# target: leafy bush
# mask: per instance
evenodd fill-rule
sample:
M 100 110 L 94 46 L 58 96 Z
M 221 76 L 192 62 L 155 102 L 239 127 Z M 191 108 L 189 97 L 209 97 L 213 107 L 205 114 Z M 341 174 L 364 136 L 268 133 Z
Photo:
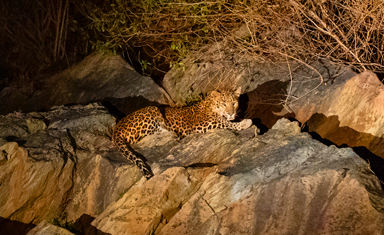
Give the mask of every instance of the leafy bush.
M 230 24 L 237 25 L 238 17 L 228 15 L 229 13 L 224 1 L 201 2 L 196 0 L 188 1 L 183 0 L 179 1 L 169 0 L 147 0 L 143 1 L 125 0 L 116 0 L 111 4 L 102 8 L 98 7 L 89 10 L 89 16 L 93 19 L 92 28 L 96 30 L 105 36 L 104 40 L 97 41 L 94 45 L 95 50 L 101 50 L 124 51 L 131 47 L 147 48 L 146 52 L 153 60 L 141 65 L 149 65 L 148 63 L 154 66 L 165 61 L 171 67 L 179 64 L 180 60 L 186 56 L 191 50 L 196 50 L 202 45 L 220 38 L 223 30 L 234 27 Z

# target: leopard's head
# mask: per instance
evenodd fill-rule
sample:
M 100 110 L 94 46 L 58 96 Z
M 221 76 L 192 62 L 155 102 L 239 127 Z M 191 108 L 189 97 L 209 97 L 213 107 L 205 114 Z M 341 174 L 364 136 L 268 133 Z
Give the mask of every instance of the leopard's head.
M 238 99 L 240 95 L 241 91 L 241 87 L 238 88 L 238 89 L 233 92 L 226 91 L 222 92 L 215 91 L 211 92 L 208 96 L 208 98 L 210 101 L 210 107 L 212 111 L 218 114 L 228 120 L 234 120 L 235 118 L 238 107 Z

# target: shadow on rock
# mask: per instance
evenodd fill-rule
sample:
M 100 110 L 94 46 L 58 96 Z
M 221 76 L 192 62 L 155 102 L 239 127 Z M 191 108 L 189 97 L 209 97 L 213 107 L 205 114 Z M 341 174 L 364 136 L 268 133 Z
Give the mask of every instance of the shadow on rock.
M 133 112 L 145 107 L 152 106 L 157 106 L 161 105 L 157 102 L 151 101 L 141 96 L 136 97 L 116 98 L 106 98 L 101 101 L 101 102 L 108 110 L 108 111 L 119 119 L 120 119 Z
M 373 135 L 369 133 L 359 132 L 349 127 L 345 126 L 340 127 L 340 122 L 337 116 L 332 116 L 326 117 L 325 115 L 318 113 L 314 113 L 311 117 L 307 122 L 308 130 L 310 132 L 314 132 L 318 133 L 321 137 L 328 140 L 332 142 L 337 146 L 341 146 L 344 144 L 350 147 L 355 147 L 364 146 L 370 151 L 379 157 L 384 158 L 384 150 L 382 147 L 384 143 L 384 139 Z
M 0 218 L 0 235 L 8 235 L 12 234 L 13 235 L 22 235 L 26 234 L 32 229 L 37 226 L 34 224 L 28 224 L 17 221 L 12 220 L 1 217 Z
M 290 82 L 284 82 L 277 80 L 273 80 L 267 82 L 260 85 L 254 90 L 247 93 L 248 100 L 244 117 L 252 119 L 259 118 L 260 122 L 257 126 L 263 131 L 261 127 L 265 126 L 269 130 L 280 118 L 285 117 L 294 117 L 294 113 L 283 115 L 285 116 L 278 116 L 273 113 L 279 113 L 282 109 L 281 101 L 285 100 L 286 96 L 285 92 Z M 245 98 L 240 97 L 240 109 L 242 109 L 242 103 L 241 101 Z
M 384 151 L 382 147 L 384 143 L 384 138 L 377 137 L 368 133 L 359 132 L 347 126 L 340 127 L 340 122 L 337 116 L 326 117 L 325 115 L 315 112 L 307 122 L 308 133 L 315 139 L 328 146 L 333 145 L 340 147 L 352 147 L 355 153 L 368 162 L 372 170 L 373 170 L 380 180 L 383 188 L 384 174 Z
M 99 230 L 95 227 L 91 225 L 91 223 L 95 218 L 89 215 L 85 214 L 83 214 L 75 223 L 75 227 L 78 233 L 76 234 L 91 235 L 107 235 L 111 233 L 105 233 Z

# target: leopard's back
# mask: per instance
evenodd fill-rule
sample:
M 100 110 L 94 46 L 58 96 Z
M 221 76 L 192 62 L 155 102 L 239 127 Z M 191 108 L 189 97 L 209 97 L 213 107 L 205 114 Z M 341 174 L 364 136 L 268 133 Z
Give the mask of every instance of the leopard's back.
M 146 136 L 154 133 L 160 129 L 163 124 L 164 126 L 164 120 L 159 108 L 154 106 L 150 106 L 134 112 L 128 115 L 119 121 L 116 125 L 114 129 L 112 138 L 115 143 L 122 141 L 126 142 L 130 144 L 136 143 Z
M 192 133 L 197 132 L 197 133 L 201 132 L 205 132 L 213 128 L 209 127 L 219 122 L 222 118 L 215 113 L 210 110 L 205 109 L 203 110 L 198 107 L 193 106 L 191 107 L 174 108 L 170 107 L 165 110 L 166 124 L 167 130 L 175 132 L 181 139 Z

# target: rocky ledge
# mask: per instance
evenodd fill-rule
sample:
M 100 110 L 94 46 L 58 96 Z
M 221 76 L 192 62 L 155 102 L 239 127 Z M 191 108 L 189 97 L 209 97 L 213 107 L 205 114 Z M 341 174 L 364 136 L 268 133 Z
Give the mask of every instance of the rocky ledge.
M 127 162 L 109 140 L 115 120 L 104 107 L 96 103 L 84 106 L 58 107 L 45 113 L 15 113 L 0 117 L 0 225 L 4 228 L 13 223 L 27 225 L 24 233 L 41 234 L 45 231 L 59 231 L 63 234 L 71 234 L 66 230 L 52 227 L 78 221 L 85 216 L 94 227 L 90 230 L 73 227 L 73 233 L 99 234 L 286 234 L 384 234 L 384 198 L 380 183 L 365 161 L 360 158 L 349 148 L 339 148 L 322 144 L 306 133 L 302 133 L 298 123 L 281 118 L 268 132 L 258 136 L 254 126 L 244 131 L 215 130 L 204 134 L 193 134 L 179 141 L 172 133 L 166 132 L 146 137 L 133 148 L 139 153 L 146 157 L 156 176 L 147 181 L 143 178 L 137 168 Z

